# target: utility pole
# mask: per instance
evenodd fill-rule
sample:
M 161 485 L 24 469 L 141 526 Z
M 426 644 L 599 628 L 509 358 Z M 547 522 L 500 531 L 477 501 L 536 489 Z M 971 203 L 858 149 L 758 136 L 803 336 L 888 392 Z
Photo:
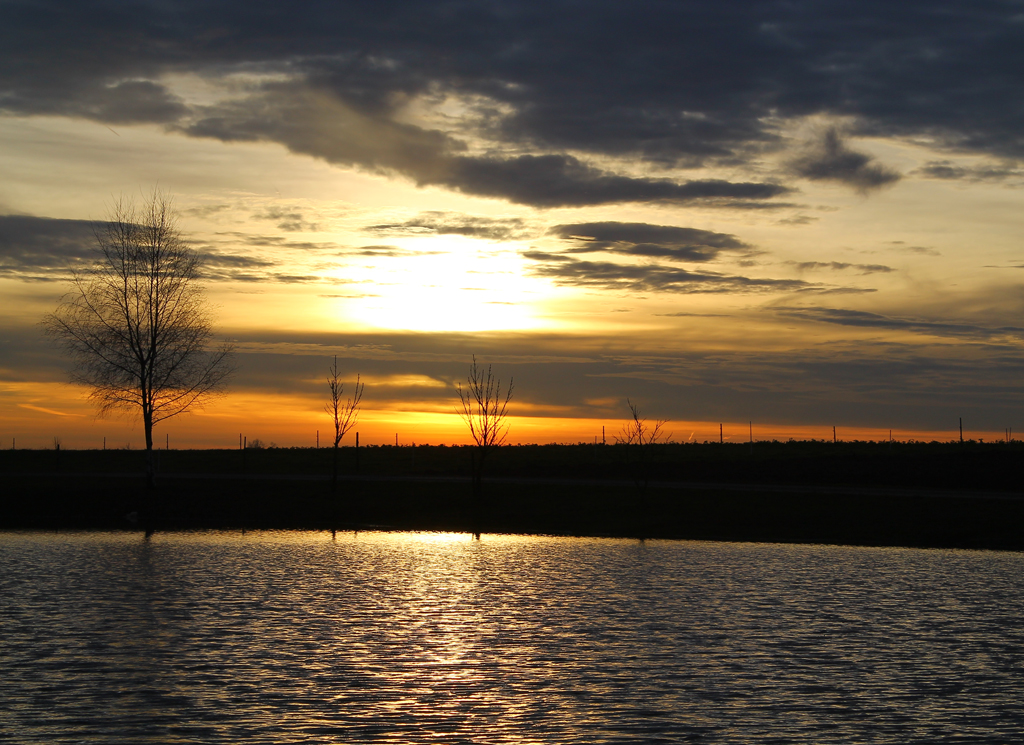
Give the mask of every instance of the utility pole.
M 960 444 L 963 444 L 963 435 L 962 420 L 962 416 L 959 420 L 959 426 Z

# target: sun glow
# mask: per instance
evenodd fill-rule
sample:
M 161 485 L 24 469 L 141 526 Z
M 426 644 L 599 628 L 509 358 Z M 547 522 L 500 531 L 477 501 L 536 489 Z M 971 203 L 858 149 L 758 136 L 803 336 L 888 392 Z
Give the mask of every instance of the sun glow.
M 463 239 L 435 238 L 408 242 L 416 248 L 396 247 L 397 256 L 387 256 L 361 267 L 347 267 L 345 271 L 349 278 L 357 282 L 368 278 L 374 285 L 363 297 L 349 299 L 338 311 L 349 319 L 374 328 L 424 331 L 470 331 L 531 329 L 546 325 L 536 314 L 536 301 L 545 293 L 546 285 L 524 275 L 519 256 L 511 249 L 480 250 Z
M 393 287 L 379 297 L 359 303 L 352 314 L 355 319 L 369 326 L 380 328 L 422 331 L 470 331 L 529 329 L 540 325 L 532 315 L 528 304 L 511 300 L 492 300 L 492 293 L 442 287 L 404 286 Z

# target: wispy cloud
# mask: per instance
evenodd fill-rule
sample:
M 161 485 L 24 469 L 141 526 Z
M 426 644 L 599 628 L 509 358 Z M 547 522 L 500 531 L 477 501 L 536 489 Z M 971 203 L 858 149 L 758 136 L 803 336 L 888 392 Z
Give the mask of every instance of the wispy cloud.
M 1008 179 L 1024 177 L 1024 170 L 1011 162 L 970 165 L 958 164 L 949 160 L 932 160 L 913 172 L 912 174 L 939 180 L 956 180 L 972 182 L 983 182 L 987 181 L 1002 182 Z
M 833 271 L 840 272 L 852 269 L 861 275 L 865 275 L 879 273 L 889 273 L 894 271 L 893 267 L 877 264 L 864 264 L 832 261 L 828 262 L 811 261 L 801 262 L 790 261 L 785 263 L 795 266 L 800 272 L 815 271 Z
M 918 254 L 930 256 L 940 256 L 943 254 L 933 247 L 914 245 L 908 245 L 903 241 L 889 241 L 887 245 L 898 251 Z
M 431 211 L 422 213 L 414 218 L 400 222 L 369 225 L 363 229 L 368 232 L 389 235 L 421 236 L 426 235 L 456 235 L 495 241 L 514 240 L 530 236 L 536 232 L 523 218 L 496 218 L 482 217 L 453 212 Z
M 279 229 L 288 232 L 316 232 L 320 226 L 316 223 L 307 221 L 303 213 L 296 210 L 285 210 L 277 208 L 270 208 L 252 215 L 254 219 L 271 221 L 276 223 Z
M 854 310 L 819 307 L 775 307 L 773 312 L 784 316 L 808 321 L 845 326 L 909 332 L 934 336 L 984 340 L 1003 338 L 1024 339 L 1024 327 L 1009 326 L 987 327 L 974 324 L 947 322 L 919 319 L 897 318 L 871 312 Z
M 511 1 L 453 14 L 449 5 L 396 0 L 381 9 L 346 3 L 295 14 L 284 7 L 253 14 L 238 0 L 193 7 L 187 15 L 169 4 L 135 4 L 130 13 L 113 13 L 103 3 L 83 0 L 55 15 L 45 3 L 18 3 L 0 29 L 0 109 L 11 114 L 86 118 L 109 124 L 157 123 L 196 137 L 277 142 L 298 153 L 473 194 L 547 207 L 630 201 L 689 200 L 714 197 L 711 184 L 629 175 L 633 162 L 662 170 L 736 164 L 781 144 L 778 122 L 814 116 L 845 117 L 870 136 L 926 137 L 936 145 L 1013 159 L 1024 156 L 1018 111 L 1004 102 L 1020 100 L 1019 8 L 1013 3 L 966 7 L 951 0 L 907 0 L 895 17 L 888 5 L 873 3 L 820 6 L 804 2 L 753 4 L 738 13 L 729 5 L 646 4 L 641 10 L 607 2 L 592 3 L 583 17 L 574 3 L 557 0 L 542 5 Z M 805 178 L 830 179 L 867 191 L 894 181 L 895 173 L 847 147 L 833 133 L 796 166 Z M 172 89 L 166 73 L 193 74 L 227 93 L 218 101 Z M 437 104 L 429 123 L 410 123 L 409 102 Z M 454 101 L 467 113 L 458 122 L 443 105 Z M 722 185 L 716 196 L 734 198 L 738 185 Z M 772 186 L 757 183 L 754 198 L 763 199 Z M 240 72 L 249 76 L 246 85 L 231 82 Z
M 793 279 L 760 279 L 707 271 L 695 272 L 676 267 L 654 264 L 625 264 L 609 262 L 579 260 L 568 256 L 538 251 L 523 251 L 523 257 L 539 262 L 529 271 L 536 276 L 552 279 L 558 284 L 568 286 L 595 287 L 612 290 L 637 292 L 648 291 L 682 293 L 686 294 L 724 293 L 791 292 L 828 289 L 826 285 Z
M 657 225 L 645 223 L 596 222 L 557 225 L 550 229 L 549 233 L 571 243 L 563 252 L 569 254 L 605 252 L 622 255 L 669 259 L 674 261 L 705 262 L 712 260 L 724 251 L 738 252 L 749 254 L 754 252 L 753 247 L 732 235 L 694 228 Z
M 0 215 L 0 276 L 8 276 L 22 279 L 55 280 L 69 276 L 71 268 L 88 266 L 95 258 L 96 242 L 93 230 L 94 226 L 91 221 L 58 219 L 20 215 Z

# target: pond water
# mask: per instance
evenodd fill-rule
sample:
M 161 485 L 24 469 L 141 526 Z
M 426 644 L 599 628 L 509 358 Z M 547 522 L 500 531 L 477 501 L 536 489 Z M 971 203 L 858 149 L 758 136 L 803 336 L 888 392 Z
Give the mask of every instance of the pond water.
M 556 538 L 435 534 L 262 532 L 135 535 L 108 533 L 0 533 L 0 740 L 21 743 L 852 743 L 1019 742 L 1024 723 L 1024 554 L 982 552 Z

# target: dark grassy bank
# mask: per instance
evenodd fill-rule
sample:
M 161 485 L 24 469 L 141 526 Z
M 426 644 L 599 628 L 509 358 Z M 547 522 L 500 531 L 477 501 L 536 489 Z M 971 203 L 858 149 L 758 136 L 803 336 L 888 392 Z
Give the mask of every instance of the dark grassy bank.
M 336 495 L 329 480 L 332 456 L 329 450 L 161 451 L 159 487 L 152 494 L 142 486 L 143 453 L 133 451 L 2 451 L 0 463 L 4 487 L 0 505 L 0 529 L 132 528 L 127 516 L 151 499 L 157 528 L 295 528 L 348 529 L 371 526 L 406 529 L 634 536 L 703 539 L 1009 549 L 1024 550 L 1024 499 L 1019 499 L 1022 444 L 810 443 L 739 445 L 665 445 L 643 452 L 621 446 L 532 446 L 503 448 L 489 460 L 483 502 L 475 509 L 470 496 L 468 448 L 447 447 L 375 447 L 341 451 L 342 480 Z
M 486 465 L 486 475 L 496 477 L 630 479 L 644 477 L 657 481 L 923 488 L 1024 492 L 1024 443 L 895 443 L 799 441 L 746 444 L 661 444 L 641 450 L 634 446 L 581 444 L 508 446 L 493 451 Z M 162 474 L 266 475 L 323 476 L 331 473 L 332 453 L 328 448 L 275 448 L 255 450 L 157 450 L 159 470 Z M 401 446 L 346 447 L 339 450 L 340 473 L 350 475 L 411 476 L 469 476 L 471 447 Z M 82 473 L 125 473 L 144 470 L 143 451 L 109 450 L 4 450 L 0 452 L 0 474 L 53 472 Z

